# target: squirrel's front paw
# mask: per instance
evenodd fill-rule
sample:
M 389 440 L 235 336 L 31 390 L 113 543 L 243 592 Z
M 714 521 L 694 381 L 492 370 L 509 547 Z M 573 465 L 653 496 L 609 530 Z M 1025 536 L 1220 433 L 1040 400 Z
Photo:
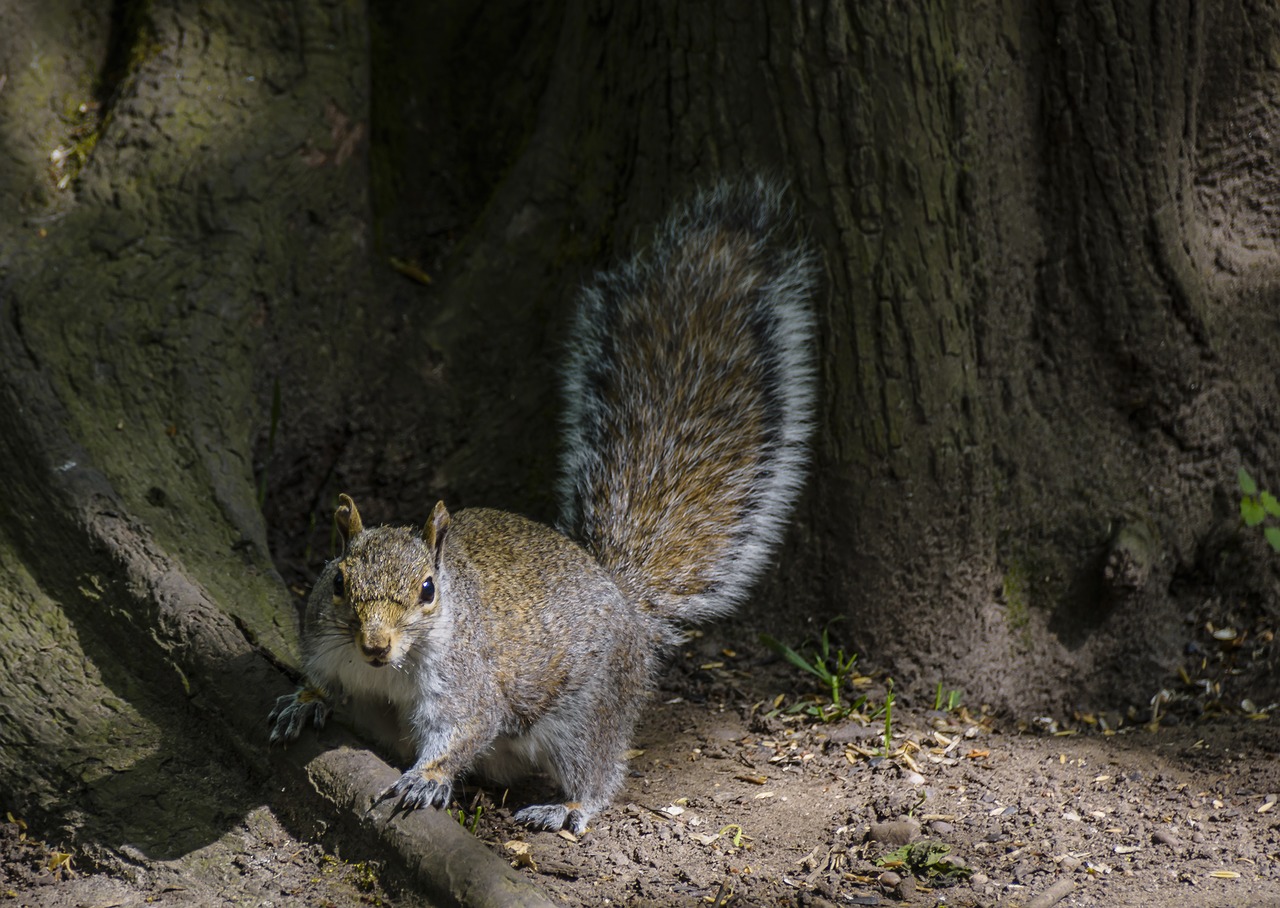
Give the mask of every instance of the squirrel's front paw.
M 270 743 L 287 743 L 297 738 L 308 721 L 317 728 L 322 728 L 331 710 L 323 692 L 315 688 L 304 687 L 294 693 L 280 696 L 268 718 L 268 722 L 272 727 Z
M 449 803 L 452 793 L 452 782 L 437 772 L 423 772 L 411 769 L 376 799 L 375 805 L 385 801 L 398 799 L 394 812 L 404 812 L 427 806 L 444 807 Z

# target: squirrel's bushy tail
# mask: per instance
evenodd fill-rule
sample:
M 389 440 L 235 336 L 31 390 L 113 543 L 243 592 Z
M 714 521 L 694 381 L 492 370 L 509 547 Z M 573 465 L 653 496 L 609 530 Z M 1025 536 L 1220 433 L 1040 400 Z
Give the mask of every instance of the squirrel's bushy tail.
M 790 216 L 778 188 L 760 179 L 720 185 L 698 195 L 660 227 L 651 247 L 615 271 L 603 273 L 583 293 L 566 374 L 566 449 L 561 487 L 561 529 L 584 544 L 634 598 L 671 620 L 696 621 L 724 614 L 737 604 L 766 567 L 804 480 L 814 408 L 814 321 L 810 304 L 817 270 L 812 255 L 791 236 Z

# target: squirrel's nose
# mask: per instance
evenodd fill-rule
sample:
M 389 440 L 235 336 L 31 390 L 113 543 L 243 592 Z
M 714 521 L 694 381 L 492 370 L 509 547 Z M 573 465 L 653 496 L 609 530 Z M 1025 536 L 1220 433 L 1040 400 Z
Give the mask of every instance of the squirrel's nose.
M 360 627 L 355 640 L 366 661 L 375 666 L 380 666 L 386 663 L 394 642 L 394 637 L 383 624 L 376 621 L 370 621 Z
M 379 666 L 386 663 L 391 646 L 389 641 L 381 643 L 366 640 L 360 642 L 360 649 L 366 660 L 375 666 Z

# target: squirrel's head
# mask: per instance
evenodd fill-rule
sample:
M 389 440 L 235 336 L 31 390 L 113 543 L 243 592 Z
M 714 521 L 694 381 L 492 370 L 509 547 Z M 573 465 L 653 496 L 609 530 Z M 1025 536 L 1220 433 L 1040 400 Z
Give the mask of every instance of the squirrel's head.
M 349 629 L 352 644 L 367 664 L 374 667 L 398 664 L 431 623 L 440 605 L 439 574 L 450 517 L 442 501 L 438 503 L 421 534 L 404 527 L 377 527 L 365 529 L 355 502 L 349 495 L 341 494 L 334 521 L 343 541 L 343 553 L 319 582 L 329 584 L 333 615 Z

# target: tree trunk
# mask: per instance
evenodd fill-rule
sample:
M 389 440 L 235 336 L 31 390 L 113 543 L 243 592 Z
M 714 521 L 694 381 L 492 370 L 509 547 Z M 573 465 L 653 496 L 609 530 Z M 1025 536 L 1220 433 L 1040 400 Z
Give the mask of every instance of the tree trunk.
M 202 752 L 210 731 L 243 774 L 241 806 L 266 796 L 264 718 L 294 656 L 293 600 L 330 553 L 333 498 L 347 490 L 374 522 L 422 522 L 436 498 L 553 518 L 558 364 L 575 288 L 689 191 L 720 176 L 760 170 L 785 179 L 824 266 L 819 357 L 822 390 L 813 479 L 775 573 L 739 625 L 794 637 L 843 615 L 834 632 L 911 694 L 944 685 L 1018 712 L 1143 702 L 1175 667 L 1184 615 L 1272 602 L 1275 573 L 1253 537 L 1239 535 L 1233 477 L 1241 464 L 1265 478 L 1277 440 L 1276 354 L 1266 341 L 1277 265 L 1275 52 L 1280 13 L 1252 2 L 987 4 L 607 3 L 405 5 L 120 3 L 111 8 L 69 1 L 0 11 L 0 123 L 8 161 L 0 178 L 0 402 L 5 497 L 0 502 L 0 793 L 26 811 L 73 827 L 72 805 L 103 818 L 137 792 L 109 784 L 177 739 Z M 184 839 L 139 815 L 157 848 L 182 852 L 220 822 L 212 794 Z M 80 832 L 106 843 L 147 839 L 103 821 Z M 303 791 L 306 760 L 298 754 L 270 764 Z
M 589 267 L 633 249 L 633 238 L 674 199 L 720 174 L 763 169 L 790 179 L 801 217 L 826 257 L 826 293 L 820 303 L 823 406 L 814 482 L 775 577 L 758 602 L 789 601 L 789 614 L 755 617 L 776 633 L 799 634 L 839 614 L 856 649 L 920 694 L 942 682 L 1019 711 L 1093 703 L 1142 704 L 1177 666 L 1186 615 L 1214 594 L 1224 554 L 1250 569 L 1239 588 L 1254 600 L 1275 588 L 1271 569 L 1235 530 L 1234 471 L 1271 429 L 1250 401 L 1275 399 L 1265 352 L 1231 347 L 1250 313 L 1223 300 L 1264 291 L 1268 208 L 1242 219 L 1235 209 L 1270 192 L 1239 185 L 1270 178 L 1231 157 L 1247 124 L 1264 134 L 1275 107 L 1267 85 L 1273 13 L 1247 8 L 1063 3 L 1059 9 L 966 8 L 924 2 L 898 5 L 694 6 L 570 7 L 548 63 L 540 37 L 529 42 L 517 91 L 506 81 L 478 90 L 475 105 L 541 90 L 527 139 L 462 242 L 441 257 L 440 316 L 423 324 L 421 347 L 440 351 L 438 373 L 472 418 L 456 420 L 419 484 L 392 481 L 384 513 L 416 521 L 432 496 L 511 507 L 549 519 L 557 358 L 573 290 Z M 439 82 L 425 76 L 396 87 L 405 123 Z M 1223 279 L 1243 242 L 1251 274 Z M 1222 244 L 1212 223 L 1231 224 L 1238 239 Z M 1219 189 L 1218 168 L 1228 170 L 1234 195 Z
M 359 855 L 380 839 L 376 855 L 435 904 L 546 905 L 546 900 L 446 814 L 430 811 L 389 824 L 389 805 L 370 813 L 370 799 L 396 776 L 343 733 L 268 757 L 266 712 L 294 683 L 280 668 L 294 653 L 293 607 L 268 551 L 261 503 L 271 475 L 253 470 L 256 434 L 271 451 L 284 402 L 304 397 L 321 412 L 341 413 L 352 388 L 382 380 L 370 349 L 394 355 L 401 316 L 373 272 L 367 178 L 368 36 L 365 17 L 345 3 L 240 5 L 175 3 L 24 5 L 0 12 L 0 124 L 14 165 L 0 171 L 0 209 L 14 213 L 0 235 L 0 412 L 0 454 L 7 486 L 0 507 L 0 711 L 0 792 L 6 808 L 107 867 L 186 858 L 183 875 L 220 891 L 219 871 L 200 856 L 265 798 L 304 830 L 326 812 L 327 842 Z M 320 424 L 306 456 L 326 456 L 353 413 Z

